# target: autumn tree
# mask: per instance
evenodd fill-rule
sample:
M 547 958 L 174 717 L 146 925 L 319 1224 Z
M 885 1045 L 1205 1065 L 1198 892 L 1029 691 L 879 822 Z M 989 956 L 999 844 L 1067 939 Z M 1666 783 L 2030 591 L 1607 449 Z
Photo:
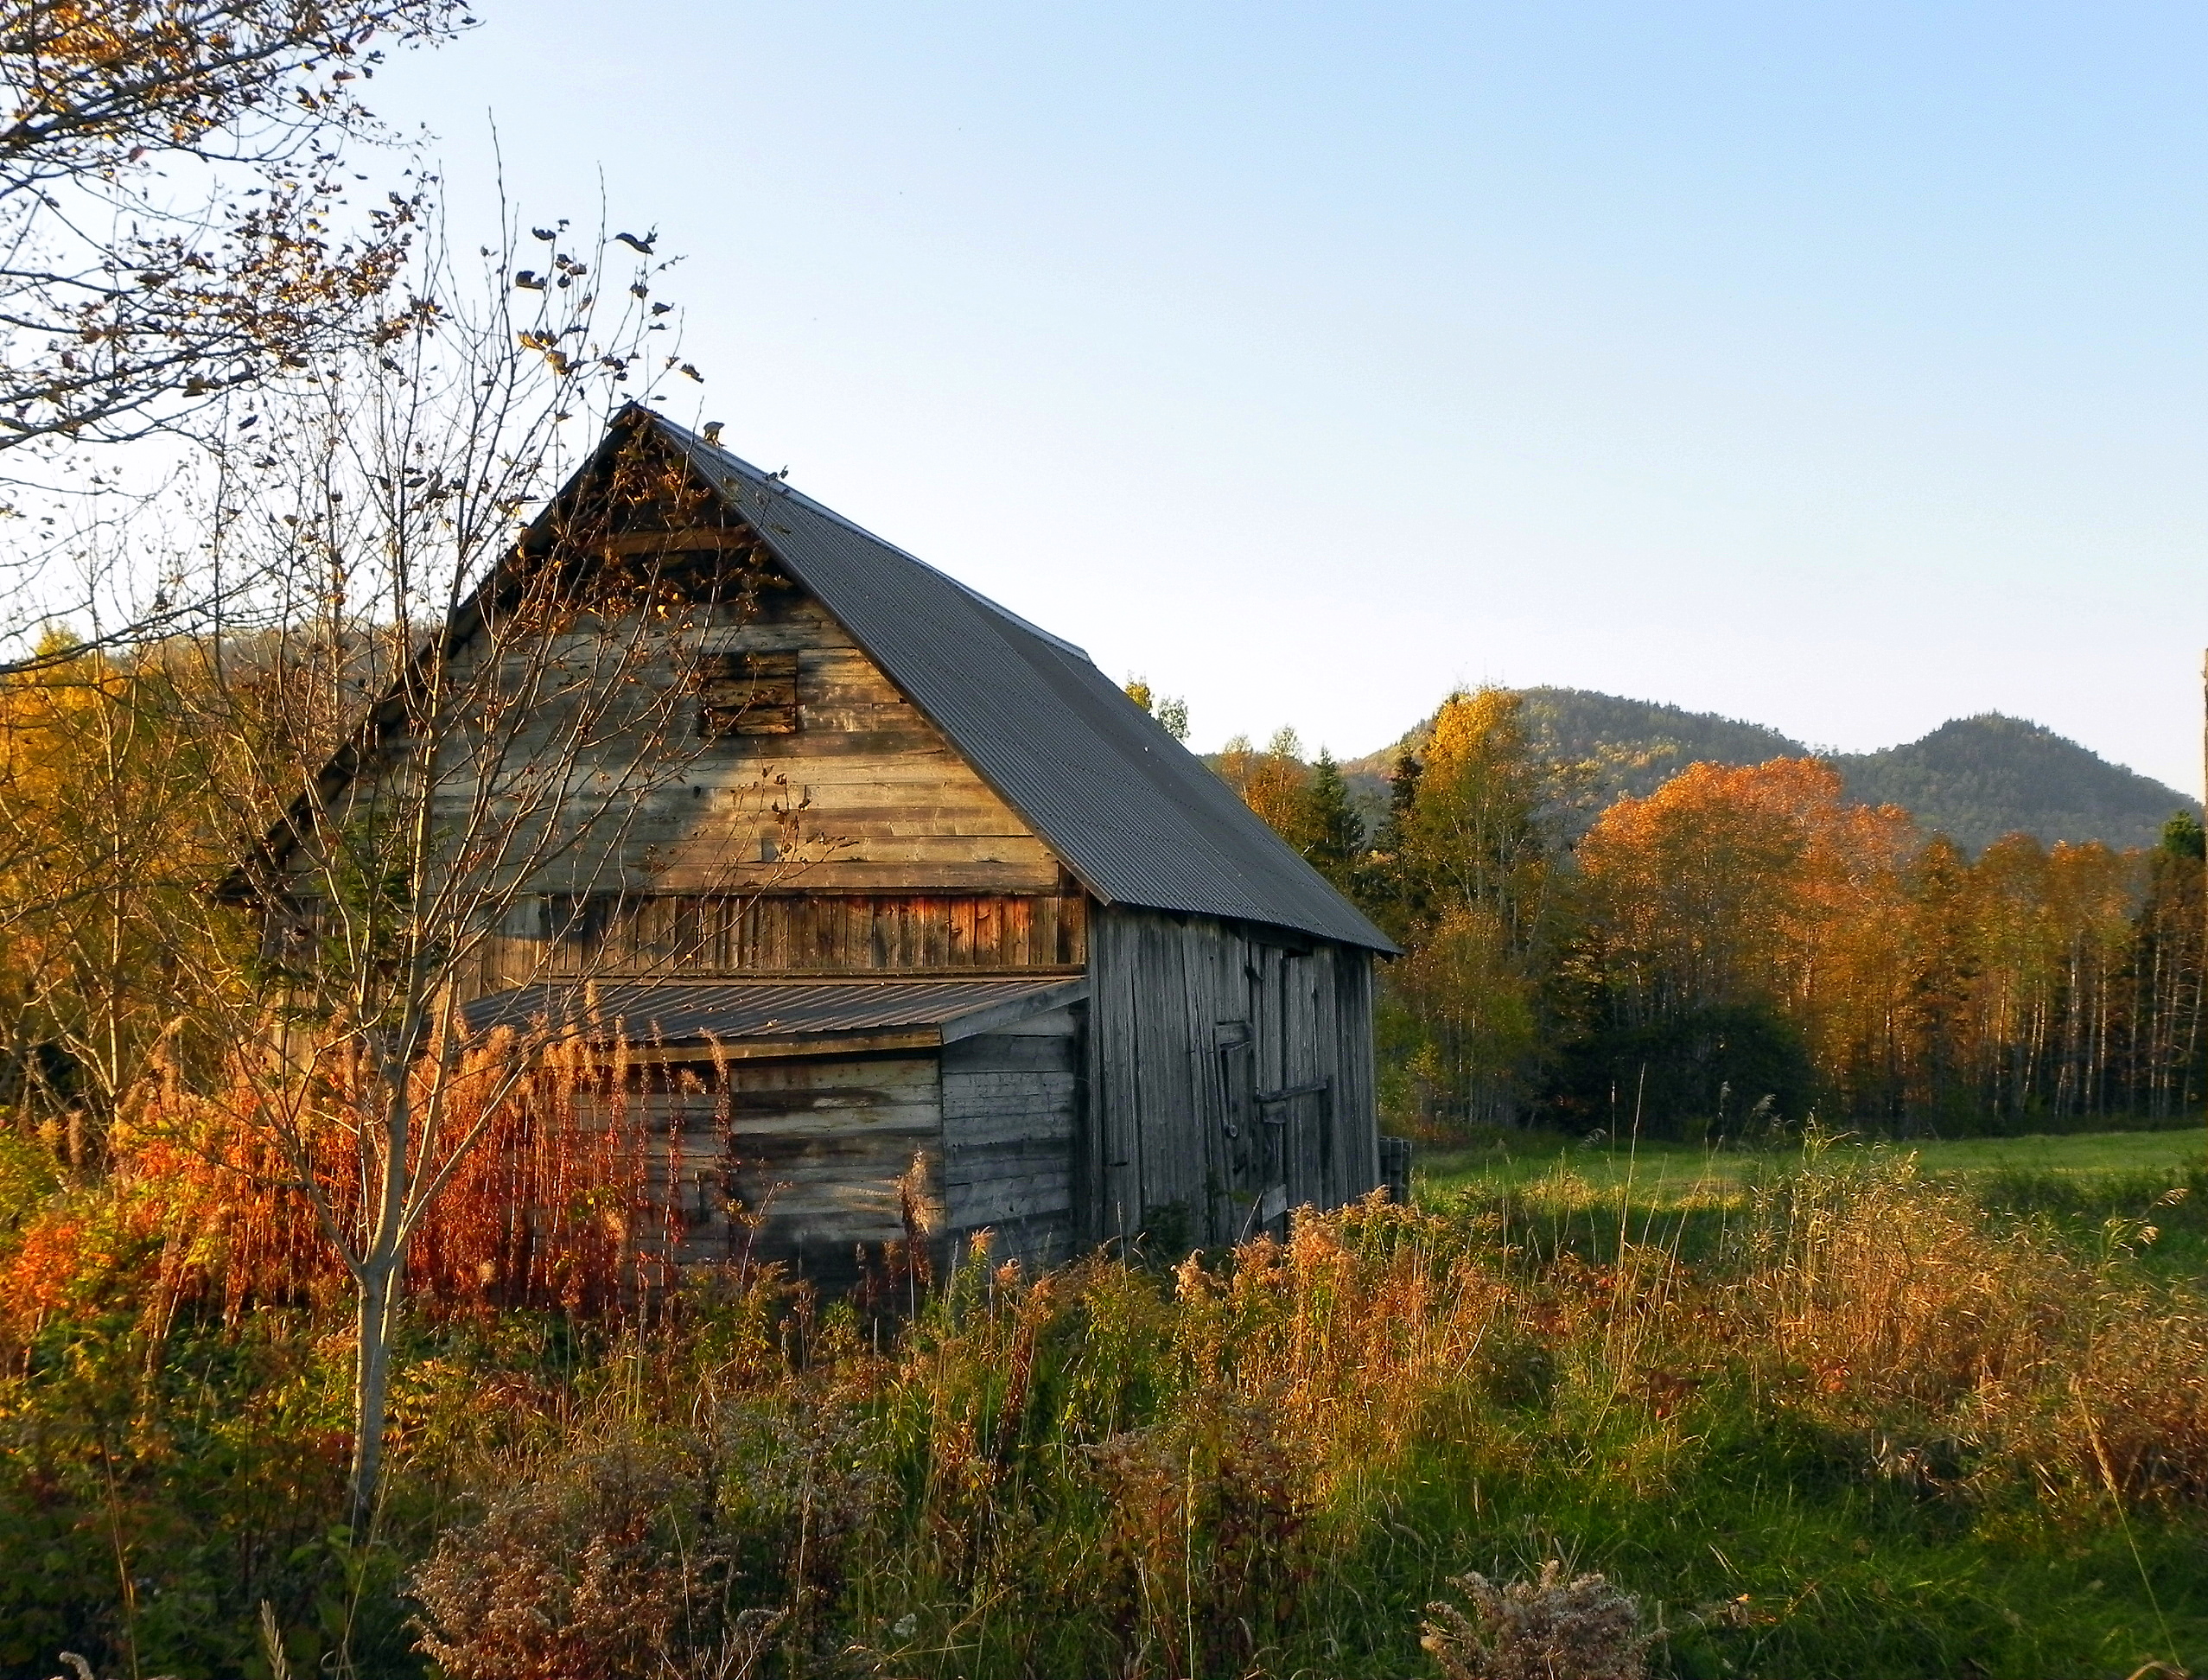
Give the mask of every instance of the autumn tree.
M 379 192 L 359 166 L 398 140 L 366 105 L 362 92 L 393 50 L 443 41 L 474 22 L 461 0 L 121 0 L 90 6 L 46 0 L 0 0 L 0 459 L 17 538 L 0 562 L 0 634 L 14 643 L 0 669 L 27 668 L 41 631 L 62 625 L 88 651 L 121 650 L 207 624 L 216 587 L 188 550 L 180 568 L 150 564 L 130 513 L 157 514 L 181 451 L 104 449 L 165 433 L 170 442 L 210 443 L 275 384 L 380 330 L 430 187 L 418 167 L 398 171 Z
M 1124 691 L 1144 712 L 1152 715 L 1164 729 L 1177 741 L 1186 742 L 1190 730 L 1188 710 L 1185 698 L 1155 695 L 1147 679 L 1130 676 L 1123 686 Z
M 2122 1072 L 2121 1037 L 2127 1003 L 2124 974 L 2130 951 L 2137 883 L 2137 862 L 2097 842 L 2058 845 L 2051 850 L 2048 909 L 2059 945 L 2061 1007 L 2050 1091 L 2052 1111 L 2059 1116 L 2107 1113 L 2116 1106 Z
M 1830 1070 L 1861 1056 L 1868 1015 L 1882 1019 L 1899 977 L 1888 962 L 1905 910 L 1899 873 L 1912 847 L 1906 812 L 1846 803 L 1836 772 L 1814 759 L 1781 759 L 1747 768 L 1696 763 L 1645 798 L 1623 798 L 1604 811 L 1578 848 L 1588 893 L 1584 955 L 1597 979 L 1607 1028 L 1592 1080 L 1581 1075 L 1582 1100 L 1597 1099 L 1588 1084 L 1650 1092 L 1665 1118 L 1729 1123 L 1769 1097 L 1766 1113 L 1791 1108 L 1797 1120 L 1813 1095 L 1812 1055 Z
M 1972 870 L 1978 980 L 1973 992 L 1969 1041 L 1973 1073 L 1982 1106 L 1996 1114 L 2020 1114 L 2046 1105 L 2047 1051 L 2057 1032 L 2062 963 L 2059 938 L 2048 913 L 2050 860 L 2046 848 L 2033 836 L 2012 834 L 1987 847 Z
M 1399 760 L 1390 813 L 1365 876 L 1372 901 L 1407 951 L 1387 975 L 1383 1025 L 1404 1078 L 1394 1102 L 1428 1128 L 1515 1122 L 1534 1094 L 1545 1033 L 1543 993 L 1561 927 L 1560 843 L 1546 814 L 1550 778 L 1524 736 L 1520 697 L 1499 688 L 1452 695 L 1435 716 L 1422 756 Z
M 343 172 L 348 144 L 383 135 L 360 92 L 392 47 L 442 41 L 470 22 L 460 0 L 113 0 L 98 7 L 38 0 L 0 3 L 0 78 L 9 105 L 0 131 L 0 239 L 10 254 L 0 279 L 0 450 L 49 439 L 120 441 L 179 423 L 328 347 L 385 293 L 404 255 L 395 221 L 372 218 L 347 231 Z
M 1284 727 L 1276 732 L 1263 750 L 1256 749 L 1246 735 L 1231 737 L 1213 760 L 1215 769 L 1250 808 L 1299 852 L 1306 852 L 1314 842 L 1308 792 L 1311 772 L 1301 758 L 1301 744 L 1294 729 Z
M 220 939 L 199 940 L 200 1010 L 226 1043 L 230 1122 L 259 1138 L 355 1284 L 353 1512 L 364 1528 L 376 1507 L 397 1318 L 412 1243 L 549 1036 L 576 1028 L 553 1015 L 489 1046 L 474 1040 L 457 1009 L 474 992 L 543 978 L 564 941 L 544 937 L 543 907 L 632 888 L 627 837 L 654 789 L 670 785 L 699 750 L 697 664 L 709 641 L 743 619 L 761 579 L 740 544 L 693 553 L 652 533 L 691 526 L 708 497 L 682 458 L 634 413 L 608 433 L 608 420 L 678 360 L 653 339 L 666 306 L 651 299 L 664 259 L 612 264 L 612 239 L 576 242 L 557 224 L 473 264 L 425 243 L 379 342 L 345 351 L 263 402 L 281 421 L 226 443 L 201 539 L 213 563 L 253 580 L 241 630 L 200 639 L 203 734 L 226 749 L 215 779 L 234 834 L 257 835 L 217 896 L 254 911 L 262 938 L 240 962 Z M 802 800 L 760 776 L 746 850 L 689 862 L 740 889 L 803 867 Z
M 2200 821 L 2186 811 L 2173 817 L 2145 862 L 2145 878 L 2134 926 L 2129 969 L 2128 1107 L 2157 1121 L 2198 1111 L 2208 1083 L 2204 1078 L 2204 1058 L 2208 1058 L 2208 1034 L 2204 1034 L 2204 926 L 2203 863 L 2208 850 Z
M 1264 751 L 1255 750 L 1245 735 L 1232 738 L 1212 760 L 1215 769 L 1250 809 L 1345 895 L 1359 897 L 1365 860 L 1365 825 L 1338 764 L 1324 748 L 1310 763 L 1302 760 L 1302 744 L 1292 727 L 1276 731 Z
M 2096 843 L 2045 844 L 2031 835 L 2008 835 L 1972 862 L 1937 836 L 1909 868 L 1909 920 L 1895 947 L 1909 981 L 1893 1027 L 1896 1095 L 1884 1105 L 1856 1104 L 1868 1116 L 1961 1130 L 2065 1123 L 2097 1117 L 2164 1119 L 2186 1112 L 2203 1085 L 2199 831 L 2190 814 L 2173 820 L 2157 848 L 2121 854 Z
M 207 928 L 197 895 L 219 870 L 225 834 L 191 689 L 197 663 L 188 645 L 161 644 L 126 655 L 74 650 L 50 637 L 35 667 L 0 678 L 0 965 L 5 999 L 0 1005 L 0 1075 L 20 1112 L 55 1130 L 70 1164 L 85 1168 L 122 1094 L 147 1073 L 156 1053 L 177 1061 L 198 1048 L 190 942 Z
M 1370 845 L 1339 767 L 1327 753 L 1308 764 L 1295 731 L 1282 729 L 1262 752 L 1238 735 L 1212 760 L 1217 770 L 1249 807 L 1405 945 L 1405 956 L 1387 971 L 1380 1021 L 1388 1103 L 1404 1122 L 1429 1129 L 1515 1120 L 1533 1096 L 1543 1028 L 1542 991 L 1556 951 L 1560 908 L 1556 839 L 1546 812 L 1553 780 L 1526 741 L 1518 696 L 1495 688 L 1449 697 L 1428 732 L 1422 757 L 1406 748 L 1397 760 L 1387 817 Z

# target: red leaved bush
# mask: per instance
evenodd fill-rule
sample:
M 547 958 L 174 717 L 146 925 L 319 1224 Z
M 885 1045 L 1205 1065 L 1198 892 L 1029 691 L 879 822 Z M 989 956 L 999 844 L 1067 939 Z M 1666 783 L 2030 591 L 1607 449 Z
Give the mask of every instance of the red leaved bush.
M 128 1306 L 155 1328 L 188 1299 L 217 1302 L 230 1319 L 254 1302 L 328 1301 L 350 1287 L 325 1220 L 345 1231 L 364 1217 L 365 1173 L 354 1116 L 363 1111 L 359 1069 L 337 1062 L 318 1071 L 311 1090 L 279 1091 L 240 1076 L 213 1096 L 193 1092 L 171 1075 L 150 1083 L 130 1099 L 111 1139 L 109 1168 L 100 1184 L 59 1197 L 29 1223 L 0 1263 L 0 1319 L 22 1335 L 54 1315 Z M 408 1292 L 449 1312 L 525 1305 L 616 1313 L 657 1296 L 671 1281 L 676 1216 L 650 1195 L 666 1145 L 650 1137 L 621 1059 L 577 1041 L 550 1046 L 518 1081 L 511 1074 L 513 1044 L 504 1036 L 471 1048 L 444 1093 L 439 1134 L 466 1143 L 409 1247 Z

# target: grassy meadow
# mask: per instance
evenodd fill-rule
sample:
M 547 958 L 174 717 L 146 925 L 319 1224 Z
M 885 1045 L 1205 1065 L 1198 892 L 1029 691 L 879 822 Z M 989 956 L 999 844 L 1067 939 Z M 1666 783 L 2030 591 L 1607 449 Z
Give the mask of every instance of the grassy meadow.
M 61 1649 L 90 1653 L 100 1674 L 274 1674 L 264 1617 L 292 1673 L 339 1673 L 471 1677 L 830 1675 L 1210 1677 L 1434 1675 L 1421 1626 L 1455 1575 L 1532 1575 L 1548 1559 L 1602 1574 L 1640 1600 L 1652 1672 L 1683 1676 L 2111 1676 L 2208 1667 L 2208 1329 L 2198 1261 L 2208 1174 L 2180 1134 L 1897 1149 L 1849 1143 L 1765 1155 L 1544 1145 L 1429 1158 L 1416 1205 L 1299 1216 L 1290 1237 L 1219 1255 L 1103 1254 L 1040 1277 L 970 1257 L 910 1321 L 821 1301 L 772 1275 L 703 1279 L 647 1320 L 418 1308 L 407 1327 L 394 1474 L 374 1539 L 356 1546 L 341 1528 L 347 1345 L 332 1300 L 227 1304 L 189 1237 L 118 1216 L 116 1183 L 23 1189 L 0 1268 L 0 1674 L 48 1676 Z
M 1450 1200 L 1486 1201 L 1506 1210 L 1514 1198 L 1566 1225 L 1584 1225 L 1577 1241 L 1599 1247 L 1621 1215 L 1632 1241 L 1685 1244 L 1699 1252 L 1721 1238 L 1732 1219 L 1804 1171 L 1855 1171 L 1904 1165 L 1916 1180 L 1962 1190 L 1997 1220 L 2035 1216 L 2055 1223 L 2076 1243 L 2120 1240 L 2142 1269 L 2176 1281 L 2208 1282 L 2208 1208 L 2180 1191 L 2208 1168 L 2208 1130 L 2187 1129 L 1869 1143 L 1848 1136 L 1768 1149 L 1705 1147 L 1660 1141 L 1569 1138 L 1549 1133 L 1499 1134 L 1480 1147 L 1424 1153 L 1415 1169 L 1415 1195 L 1426 1206 Z
M 1559 1171 L 1574 1174 L 1607 1194 L 1631 1183 L 1635 1199 L 1659 1207 L 1738 1199 L 1752 1183 L 1798 1168 L 1804 1158 L 1800 1148 L 1719 1149 L 1660 1141 L 1590 1142 L 1546 1133 L 1500 1134 L 1479 1148 L 1425 1151 L 1417 1161 L 1418 1191 L 1422 1197 L 1472 1187 L 1518 1187 Z M 1921 1176 L 1945 1179 L 1963 1175 L 2054 1174 L 2081 1180 L 2187 1170 L 2208 1163 L 2208 1130 L 2195 1130 L 2025 1136 L 1868 1144 L 1843 1136 L 1823 1146 L 1826 1160 L 1848 1160 L 1850 1151 L 1914 1155 Z

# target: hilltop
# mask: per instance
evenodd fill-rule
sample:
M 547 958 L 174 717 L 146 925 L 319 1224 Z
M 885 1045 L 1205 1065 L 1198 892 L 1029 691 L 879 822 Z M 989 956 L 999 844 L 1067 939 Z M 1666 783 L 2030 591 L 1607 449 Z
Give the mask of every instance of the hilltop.
M 1973 851 L 2010 831 L 2031 831 L 2046 841 L 2098 839 L 2118 848 L 2151 844 L 2167 818 L 2179 809 L 2199 811 L 2199 802 L 2142 774 L 2109 762 L 2082 746 L 2030 722 L 1989 713 L 1948 722 L 1916 741 L 1871 754 L 1835 756 L 1853 796 L 1868 803 L 1897 803 L 1917 813 L 1923 827 L 1941 829 Z
M 1868 803 L 1903 805 L 1926 830 L 1941 830 L 1973 852 L 2010 831 L 2032 832 L 2045 842 L 2099 840 L 2119 849 L 2152 843 L 2167 818 L 2179 809 L 2199 811 L 2198 801 L 2028 721 L 1988 713 L 1947 722 L 1916 741 L 1866 754 L 1821 754 L 1842 773 L 1851 797 Z M 1764 725 L 1664 704 L 1576 690 L 1541 687 L 1524 690 L 1530 735 L 1544 755 L 1587 767 L 1589 784 L 1581 821 L 1621 794 L 1644 795 L 1693 761 L 1753 765 L 1773 757 L 1812 754 L 1817 749 Z M 1369 814 L 1384 805 L 1385 778 L 1401 744 L 1422 742 L 1429 725 L 1423 722 L 1397 743 L 1342 767 Z

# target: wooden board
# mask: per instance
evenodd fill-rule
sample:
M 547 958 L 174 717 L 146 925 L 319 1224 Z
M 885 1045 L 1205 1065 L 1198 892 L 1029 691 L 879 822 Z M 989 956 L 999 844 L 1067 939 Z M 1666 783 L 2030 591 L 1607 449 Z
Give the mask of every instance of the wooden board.
M 1096 913 L 1090 930 L 1091 1016 L 1087 1053 L 1090 1120 L 1081 1156 L 1077 1227 L 1085 1241 L 1161 1231 L 1193 1243 L 1231 1242 L 1295 1206 L 1333 1206 L 1365 1193 L 1379 1180 L 1371 1035 L 1371 956 L 1361 950 L 1319 943 L 1302 949 L 1218 920 L 1113 907 Z
M 781 1262 L 827 1285 L 848 1282 L 858 1274 L 856 1250 L 901 1242 L 906 1235 L 899 1181 L 919 1161 L 923 1202 L 932 1210 L 939 1244 L 945 1191 L 941 1091 L 936 1057 L 927 1053 L 690 1066 L 684 1075 L 663 1068 L 639 1074 L 640 1103 L 656 1146 L 650 1185 L 655 1202 L 679 1210 L 683 1234 L 678 1252 L 684 1262 Z
M 926 894 L 774 894 L 755 897 L 678 894 L 546 898 L 520 956 L 548 976 L 709 976 L 966 971 L 1079 973 L 1086 958 L 1085 901 L 1080 896 Z
M 981 1035 L 945 1046 L 942 1054 L 942 1101 L 946 1222 L 955 1246 L 986 1228 L 993 1260 L 1017 1259 L 1032 1269 L 1070 1258 L 1073 1240 L 1072 1210 L 1083 1081 L 1079 1007 L 1021 1022 L 1019 1030 Z

